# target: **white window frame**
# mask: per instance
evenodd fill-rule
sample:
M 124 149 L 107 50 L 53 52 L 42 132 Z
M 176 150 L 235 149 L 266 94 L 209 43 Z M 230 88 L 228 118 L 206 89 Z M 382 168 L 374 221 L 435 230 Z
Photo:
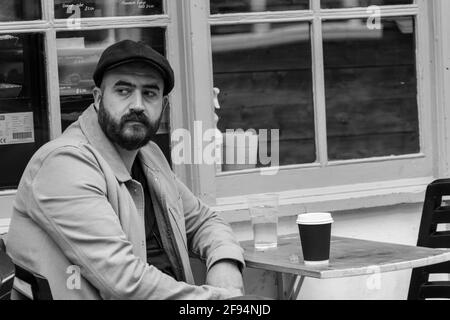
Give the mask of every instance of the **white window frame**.
M 432 40 L 432 22 L 439 6 L 444 5 L 441 0 L 437 1 L 417 0 L 411 5 L 381 6 L 381 16 L 414 16 L 416 24 L 416 43 L 418 94 L 418 110 L 421 153 L 415 154 L 343 161 L 328 161 L 325 106 L 325 87 L 321 25 L 322 19 L 368 18 L 371 14 L 364 8 L 332 9 L 320 9 L 319 0 L 312 0 L 311 10 L 274 12 L 225 14 L 210 15 L 209 0 L 192 0 L 182 8 L 191 19 L 183 22 L 190 35 L 187 50 L 191 52 L 188 63 L 191 79 L 196 79 L 189 91 L 188 108 L 194 120 L 202 121 L 204 129 L 214 128 L 212 102 L 213 72 L 210 28 L 212 25 L 266 22 L 285 22 L 308 21 L 312 24 L 313 74 L 316 132 L 318 162 L 313 164 L 297 165 L 281 167 L 279 173 L 274 176 L 262 176 L 258 169 L 223 173 L 216 175 L 215 166 L 202 164 L 189 167 L 194 188 L 204 201 L 214 206 L 216 210 L 229 212 L 230 221 L 238 221 L 246 215 L 241 211 L 246 209 L 246 195 L 258 193 L 279 193 L 281 204 L 287 208 L 285 214 L 290 215 L 301 210 L 341 210 L 390 205 L 406 202 L 419 202 L 423 200 L 423 193 L 427 184 L 437 177 L 448 173 L 448 164 L 441 164 L 438 154 L 442 153 L 444 141 L 437 139 L 440 135 L 435 125 L 443 116 L 443 110 L 436 108 L 434 80 L 434 44 Z M 192 121 L 184 125 L 193 130 Z M 450 97 L 445 97 L 447 102 Z

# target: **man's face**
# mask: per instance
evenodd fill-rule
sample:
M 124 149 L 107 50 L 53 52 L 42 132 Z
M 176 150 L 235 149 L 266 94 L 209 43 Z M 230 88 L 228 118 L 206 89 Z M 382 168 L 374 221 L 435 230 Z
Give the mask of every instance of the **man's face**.
M 152 139 L 158 130 L 164 109 L 163 104 L 164 99 L 163 95 L 164 87 L 164 82 L 159 72 L 147 64 L 143 63 L 129 63 L 106 72 L 103 78 L 101 89 L 97 88 L 94 91 L 95 102 L 98 107 L 98 120 L 101 127 L 110 140 L 126 150 L 136 150 L 145 145 Z

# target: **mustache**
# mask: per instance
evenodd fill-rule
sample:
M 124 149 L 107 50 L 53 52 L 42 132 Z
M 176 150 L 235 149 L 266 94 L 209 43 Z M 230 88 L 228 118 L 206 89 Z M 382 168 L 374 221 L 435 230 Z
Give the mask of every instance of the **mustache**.
M 148 126 L 150 125 L 150 122 L 147 116 L 142 112 L 130 111 L 130 112 L 122 117 L 121 122 L 123 123 L 127 121 L 133 121 L 140 122 Z

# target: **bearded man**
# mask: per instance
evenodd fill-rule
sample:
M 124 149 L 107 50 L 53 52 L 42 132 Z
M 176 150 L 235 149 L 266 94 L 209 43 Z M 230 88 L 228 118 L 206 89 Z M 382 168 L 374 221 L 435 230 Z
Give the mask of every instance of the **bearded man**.
M 48 280 L 53 298 L 58 299 L 225 299 L 243 295 L 242 269 L 244 265 L 243 252 L 229 225 L 195 196 L 188 189 L 174 174 L 162 152 L 153 141 L 168 101 L 168 95 L 174 87 L 174 74 L 169 62 L 152 48 L 141 42 L 126 40 L 112 45 L 103 52 L 94 74 L 94 103 L 58 138 L 45 145 L 33 156 L 22 177 L 14 203 L 13 214 L 6 244 L 8 253 L 17 265 Z M 190 254 L 205 261 L 207 270 L 206 285 L 195 285 L 189 258 Z

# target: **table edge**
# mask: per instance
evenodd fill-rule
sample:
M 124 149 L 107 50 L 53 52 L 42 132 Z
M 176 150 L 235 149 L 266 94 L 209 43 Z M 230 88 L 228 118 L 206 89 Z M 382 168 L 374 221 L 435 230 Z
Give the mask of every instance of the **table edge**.
M 419 247 L 442 252 L 438 254 L 424 258 L 406 261 L 395 262 L 379 265 L 365 266 L 361 267 L 337 270 L 324 270 L 319 268 L 315 270 L 312 268 L 305 270 L 301 270 L 295 269 L 289 266 L 279 266 L 273 267 L 263 262 L 247 260 L 244 253 L 245 260 L 247 268 L 252 268 L 297 275 L 310 277 L 320 279 L 325 279 L 342 278 L 369 275 L 379 273 L 385 273 L 417 268 L 429 265 L 432 265 L 450 261 L 450 249 L 442 248 L 437 248 Z M 408 246 L 408 245 L 376 241 L 354 238 L 333 236 L 332 239 L 353 239 L 363 241 L 369 241 L 387 244 L 394 244 L 400 246 Z M 287 235 L 281 237 L 285 239 L 296 237 L 296 235 Z M 245 243 L 249 241 L 241 241 Z

